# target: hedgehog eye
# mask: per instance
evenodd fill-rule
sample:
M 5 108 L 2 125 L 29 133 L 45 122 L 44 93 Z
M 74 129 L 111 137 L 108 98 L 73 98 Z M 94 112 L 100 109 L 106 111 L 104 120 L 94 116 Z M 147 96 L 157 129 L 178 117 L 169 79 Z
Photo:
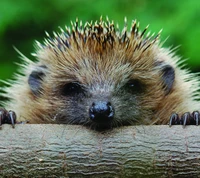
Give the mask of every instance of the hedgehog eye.
M 142 85 L 140 81 L 136 79 L 131 79 L 133 80 L 129 80 L 126 84 L 125 87 L 128 91 L 132 93 L 136 93 L 137 91 L 137 93 L 142 91 L 143 87 L 142 89 Z
M 62 90 L 62 94 L 65 96 L 72 96 L 77 94 L 84 93 L 84 91 L 81 85 L 75 82 L 71 82 L 73 83 L 68 83 L 63 86 Z

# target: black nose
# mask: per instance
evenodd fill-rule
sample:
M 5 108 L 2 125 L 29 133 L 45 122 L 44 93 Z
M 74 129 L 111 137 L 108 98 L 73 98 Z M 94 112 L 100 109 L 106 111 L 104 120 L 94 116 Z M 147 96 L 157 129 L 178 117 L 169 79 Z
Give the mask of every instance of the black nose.
M 114 115 L 114 110 L 110 102 L 106 102 L 98 101 L 99 102 L 92 103 L 92 105 L 89 110 L 89 116 L 92 121 L 99 123 L 105 123 L 109 122 L 113 119 Z

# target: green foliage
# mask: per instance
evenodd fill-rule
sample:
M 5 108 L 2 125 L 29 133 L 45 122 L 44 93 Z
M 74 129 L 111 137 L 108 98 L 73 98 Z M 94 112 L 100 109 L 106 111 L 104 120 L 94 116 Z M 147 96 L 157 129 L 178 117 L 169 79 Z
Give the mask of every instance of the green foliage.
M 70 25 L 70 20 L 74 21 L 77 17 L 85 22 L 85 21 L 98 20 L 102 14 L 103 18 L 107 16 L 117 22 L 122 28 L 125 15 L 127 17 L 129 24 L 134 18 L 141 22 L 141 28 L 143 28 L 150 23 L 149 31 L 157 33 L 161 29 L 163 28 L 162 37 L 160 38 L 164 41 L 169 36 L 164 46 L 168 47 L 181 45 L 176 53 L 185 58 L 189 58 L 188 62 L 193 70 L 197 70 L 200 66 L 198 51 L 199 47 L 198 43 L 200 40 L 200 0 L 185 1 L 187 0 L 178 1 L 171 0 L 165 1 L 149 0 L 104 0 L 100 1 L 92 0 L 43 0 L 45 1 L 37 0 L 30 1 L 24 0 L 13 1 L 11 0 L 1 0 L 0 5 L 0 79 L 10 78 L 17 67 L 17 66 L 12 63 L 19 61 L 18 55 L 13 48 L 13 45 L 29 58 L 32 58 L 30 53 L 34 51 L 33 44 L 35 39 L 42 41 L 45 36 L 45 30 L 51 34 L 52 31 L 59 31 L 58 26 L 64 27 L 66 25 Z

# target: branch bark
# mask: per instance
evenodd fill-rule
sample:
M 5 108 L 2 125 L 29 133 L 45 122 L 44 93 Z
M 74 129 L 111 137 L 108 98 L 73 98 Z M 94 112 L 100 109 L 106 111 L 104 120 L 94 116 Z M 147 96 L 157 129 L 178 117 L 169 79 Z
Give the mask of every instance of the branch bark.
M 17 125 L 13 130 L 10 125 L 4 125 L 0 131 L 0 175 L 3 177 L 96 177 L 173 177 L 199 177 L 200 173 L 200 127 L 194 126 L 187 126 L 185 129 L 180 126 L 174 126 L 170 128 L 166 125 L 154 126 L 135 126 L 123 127 L 104 132 L 98 132 L 81 126 L 63 125 L 53 125 L 47 124 L 39 125 L 28 124 L 24 125 Z

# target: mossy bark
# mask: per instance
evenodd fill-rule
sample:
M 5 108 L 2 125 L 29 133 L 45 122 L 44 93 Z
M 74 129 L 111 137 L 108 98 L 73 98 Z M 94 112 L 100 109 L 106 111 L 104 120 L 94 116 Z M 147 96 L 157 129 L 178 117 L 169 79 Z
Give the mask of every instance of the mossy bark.
M 200 127 L 196 126 L 187 126 L 185 129 L 180 126 L 174 126 L 170 128 L 166 125 L 158 126 L 135 126 L 123 127 L 104 132 L 98 132 L 81 126 L 63 125 L 53 125 L 47 124 L 39 125 L 28 124 L 24 125 L 16 125 L 15 130 L 9 125 L 3 125 L 0 131 L 0 177 L 96 177 L 153 177 L 200 177 Z

